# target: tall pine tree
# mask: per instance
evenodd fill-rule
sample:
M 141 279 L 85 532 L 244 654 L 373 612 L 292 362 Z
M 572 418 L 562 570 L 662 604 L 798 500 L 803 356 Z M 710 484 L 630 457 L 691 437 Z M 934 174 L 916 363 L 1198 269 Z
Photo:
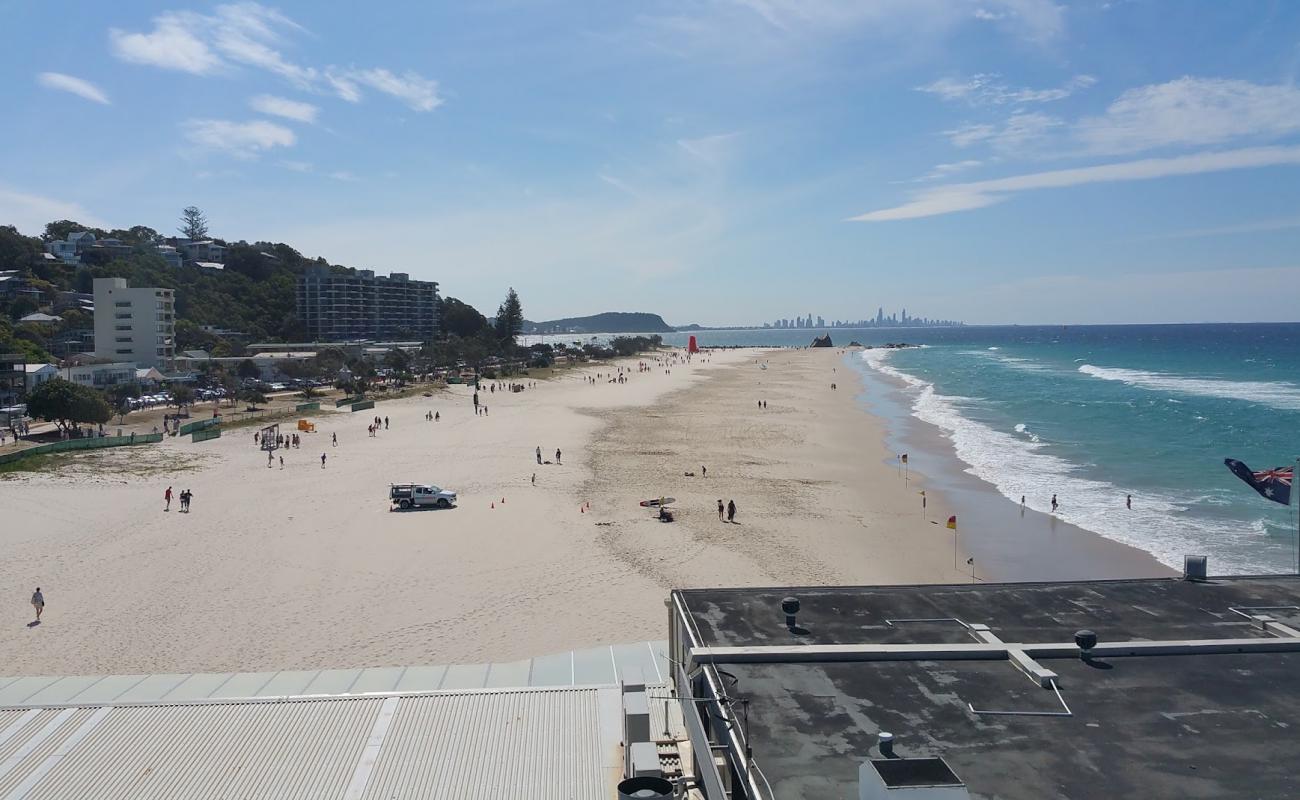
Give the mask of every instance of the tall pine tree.
M 512 287 L 508 291 L 506 298 L 498 308 L 495 325 L 498 338 L 504 341 L 512 341 L 522 332 L 523 318 L 522 308 L 517 294 Z

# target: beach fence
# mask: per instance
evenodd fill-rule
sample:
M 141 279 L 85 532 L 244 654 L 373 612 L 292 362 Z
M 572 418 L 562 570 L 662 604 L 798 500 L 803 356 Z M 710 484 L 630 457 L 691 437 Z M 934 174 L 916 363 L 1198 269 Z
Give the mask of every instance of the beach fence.
M 362 410 L 373 409 L 375 406 L 375 401 L 371 400 L 369 401 L 357 402 L 352 405 L 350 410 L 354 412 Z
M 31 456 L 60 452 L 148 444 L 161 442 L 164 434 L 155 434 L 138 434 L 130 436 L 91 437 L 79 439 L 72 439 L 35 446 L 14 452 L 0 455 L 0 464 L 10 463 Z
M 221 437 L 221 429 L 219 425 L 212 425 L 203 428 L 197 429 L 192 432 L 192 442 L 196 443 Z
M 189 435 L 196 431 L 211 427 L 219 424 L 221 420 L 216 417 L 199 420 L 184 424 L 179 429 L 179 436 Z
M 299 404 L 295 408 L 295 412 L 301 412 L 313 410 L 320 410 L 320 402 L 308 402 Z
M 354 397 L 346 397 L 335 401 L 335 407 L 338 408 L 346 405 L 350 405 L 355 403 L 362 402 L 364 398 L 360 396 Z

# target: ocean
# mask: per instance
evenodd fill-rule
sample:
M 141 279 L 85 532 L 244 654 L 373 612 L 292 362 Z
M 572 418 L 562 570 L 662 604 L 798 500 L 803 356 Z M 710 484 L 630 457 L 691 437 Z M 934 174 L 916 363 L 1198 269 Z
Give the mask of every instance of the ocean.
M 1104 326 L 970 326 L 958 328 L 830 329 L 835 344 L 905 342 L 924 346 L 912 349 L 863 351 L 858 357 L 868 372 L 900 384 L 913 417 L 942 430 L 966 468 L 1015 504 L 1023 494 L 1030 509 L 1049 512 L 1051 495 L 1058 495 L 1062 520 L 1146 551 L 1172 567 L 1181 568 L 1184 554 L 1208 554 L 1214 574 L 1295 572 L 1297 540 L 1295 509 L 1264 500 L 1225 468 L 1223 458 L 1238 458 L 1254 469 L 1293 465 L 1300 454 L 1300 324 L 1192 324 Z M 822 330 L 695 331 L 701 345 L 806 346 Z M 683 346 L 689 334 L 670 334 L 665 342 Z M 1127 494 L 1133 495 L 1133 510 L 1123 508 Z

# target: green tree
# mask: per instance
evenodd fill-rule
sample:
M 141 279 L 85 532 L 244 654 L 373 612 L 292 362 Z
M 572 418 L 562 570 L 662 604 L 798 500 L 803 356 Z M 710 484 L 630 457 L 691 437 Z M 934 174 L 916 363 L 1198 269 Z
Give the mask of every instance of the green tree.
M 179 409 L 191 403 L 194 398 L 194 391 L 190 386 L 183 384 L 176 384 L 171 387 L 170 391 L 172 398 L 170 403 Z
M 267 403 L 268 399 L 265 394 L 255 389 L 250 389 L 239 393 L 242 399 L 250 404 L 250 410 L 257 410 L 257 405 Z
M 440 323 L 444 335 L 454 335 L 464 337 L 474 336 L 488 327 L 486 318 L 471 306 L 455 298 L 447 297 L 441 303 Z
M 10 225 L 0 225 L 0 269 L 23 269 L 35 264 L 41 257 L 42 247 L 39 239 L 22 235 L 16 228 Z
M 205 240 L 208 235 L 208 223 L 200 209 L 195 206 L 190 206 L 183 209 L 181 219 L 182 225 L 179 230 L 183 237 L 193 240 Z
M 261 373 L 257 365 L 250 359 L 244 359 L 238 366 L 237 373 L 240 378 L 247 379 L 256 379 L 260 377 Z
M 400 373 L 408 372 L 411 364 L 411 358 L 409 354 L 403 350 L 395 347 L 390 349 L 384 356 L 384 366 L 391 370 Z
M 90 387 L 82 386 L 60 378 L 53 378 L 39 385 L 27 398 L 28 412 L 36 417 L 55 422 L 60 427 L 66 430 L 76 423 L 98 424 L 107 422 L 111 419 L 112 411 L 102 395 Z
M 518 296 L 512 286 L 508 291 L 506 298 L 498 308 L 495 325 L 498 338 L 505 342 L 513 343 L 522 330 L 523 322 L 523 312 Z

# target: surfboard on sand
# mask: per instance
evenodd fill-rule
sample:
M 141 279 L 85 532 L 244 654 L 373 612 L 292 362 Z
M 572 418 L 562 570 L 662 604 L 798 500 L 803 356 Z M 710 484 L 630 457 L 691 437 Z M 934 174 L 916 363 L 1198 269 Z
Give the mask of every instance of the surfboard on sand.
M 661 505 L 667 505 L 676 502 L 676 499 L 672 497 L 664 497 L 640 501 L 639 505 L 642 507 L 658 507 Z

